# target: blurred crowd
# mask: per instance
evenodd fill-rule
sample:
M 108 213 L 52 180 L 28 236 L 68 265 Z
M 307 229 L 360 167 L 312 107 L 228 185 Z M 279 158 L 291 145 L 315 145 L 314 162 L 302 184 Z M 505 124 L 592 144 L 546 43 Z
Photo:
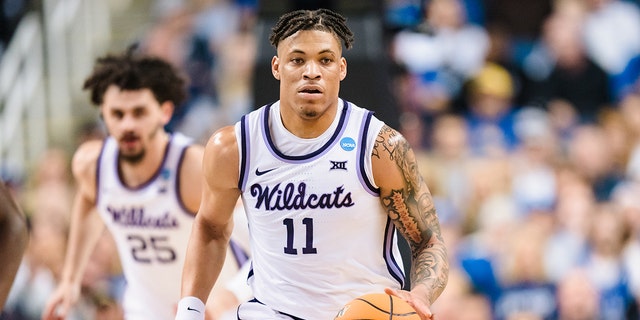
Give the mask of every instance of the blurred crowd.
M 398 128 L 413 145 L 422 173 L 433 193 L 451 261 L 449 284 L 432 308 L 440 320 L 531 319 L 590 320 L 640 319 L 640 67 L 640 1 L 619 0 L 387 0 L 380 4 L 386 57 L 392 65 L 389 84 L 397 108 Z M 241 115 L 269 101 L 253 101 L 252 85 L 258 45 L 254 29 L 260 17 L 259 0 L 168 0 L 152 2 L 153 25 L 138 42 L 140 50 L 165 58 L 183 70 L 189 81 L 190 100 L 178 109 L 167 129 L 184 133 L 203 142 L 214 130 L 237 121 Z M 23 203 L 31 224 L 31 242 L 2 319 L 37 319 L 58 278 L 64 256 L 73 187 L 69 172 L 69 153 L 53 148 L 26 178 L 13 177 L 13 186 Z M 85 277 L 85 291 L 75 319 L 120 319 L 119 295 L 124 284 L 111 238 L 106 233 Z M 104 136 L 99 125 L 90 125 L 78 134 L 79 142 Z M 291 7 L 314 4 L 339 7 L 339 1 L 291 1 Z M 386 107 L 361 105 L 373 109 Z
M 640 176 L 638 170 L 640 143 L 640 7 L 636 1 L 612 0 L 495 1 L 431 0 L 423 5 L 422 19 L 393 32 L 389 41 L 390 57 L 397 66 L 394 87 L 402 114 L 400 129 L 417 148 L 422 172 L 435 197 L 452 264 L 449 286 L 434 306 L 434 311 L 443 319 L 638 319 L 640 292 Z

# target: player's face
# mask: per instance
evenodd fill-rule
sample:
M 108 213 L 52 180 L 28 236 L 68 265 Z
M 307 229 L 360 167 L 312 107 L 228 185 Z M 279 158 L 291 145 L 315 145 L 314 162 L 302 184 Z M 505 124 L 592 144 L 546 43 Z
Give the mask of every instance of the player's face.
M 285 107 L 293 107 L 296 113 L 306 119 L 315 119 L 321 116 L 329 107 L 337 104 L 340 84 L 346 75 L 346 61 L 342 56 L 342 49 L 340 41 L 332 33 L 314 30 L 298 32 L 280 42 L 277 51 L 278 55 L 272 59 L 272 70 L 274 77 L 280 81 L 280 98 Z
M 115 138 L 119 145 L 120 159 L 131 162 L 138 162 L 143 159 L 147 148 L 152 144 L 150 143 L 159 133 L 164 131 L 163 127 L 170 119 L 172 110 L 170 102 L 161 105 L 155 98 L 151 90 L 147 89 L 137 90 L 122 90 L 113 84 L 105 91 L 101 112 L 110 135 Z

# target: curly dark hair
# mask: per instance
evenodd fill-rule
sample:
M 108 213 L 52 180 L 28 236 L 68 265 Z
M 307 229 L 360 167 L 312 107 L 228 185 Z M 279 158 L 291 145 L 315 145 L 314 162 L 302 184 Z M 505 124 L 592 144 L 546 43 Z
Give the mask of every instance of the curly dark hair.
M 283 40 L 301 30 L 317 30 L 329 32 L 337 36 L 343 43 L 346 48 L 350 49 L 354 40 L 354 36 L 352 32 L 346 24 L 346 18 L 338 13 L 323 8 L 315 10 L 298 10 L 287 13 L 281 16 L 272 30 L 269 40 L 272 45 L 277 48 L 278 44 Z
M 179 106 L 187 98 L 186 80 L 171 64 L 157 57 L 139 55 L 135 53 L 135 48 L 131 47 L 123 53 L 118 55 L 109 54 L 97 59 L 92 73 L 84 82 L 83 89 L 90 90 L 90 100 L 97 106 L 102 105 L 105 92 L 112 84 L 124 90 L 131 90 L 150 89 L 160 104 L 170 100 L 175 106 Z

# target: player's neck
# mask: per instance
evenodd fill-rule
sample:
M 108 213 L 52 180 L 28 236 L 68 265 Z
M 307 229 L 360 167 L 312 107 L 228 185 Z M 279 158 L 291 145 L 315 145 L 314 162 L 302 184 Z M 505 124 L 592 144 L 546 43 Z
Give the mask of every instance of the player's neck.
M 308 139 L 318 138 L 321 135 L 330 127 L 336 116 L 337 111 L 337 107 L 332 107 L 325 111 L 323 114 L 316 118 L 305 118 L 295 113 L 290 111 L 291 109 L 284 108 L 281 104 L 280 109 L 280 115 L 282 123 L 287 130 L 299 138 Z
M 130 187 L 135 187 L 145 183 L 152 178 L 162 164 L 165 157 L 166 149 L 168 147 L 169 135 L 165 132 L 161 132 L 149 143 L 144 156 L 141 160 L 137 162 L 119 161 L 119 169 L 124 183 Z

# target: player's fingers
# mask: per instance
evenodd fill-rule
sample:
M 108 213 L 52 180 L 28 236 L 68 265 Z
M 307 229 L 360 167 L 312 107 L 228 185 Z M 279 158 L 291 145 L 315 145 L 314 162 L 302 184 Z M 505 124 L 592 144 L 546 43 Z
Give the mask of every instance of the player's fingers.
M 385 288 L 384 292 L 389 295 L 395 296 L 407 302 L 412 305 L 413 305 L 413 300 L 411 294 L 407 291 L 403 290 L 399 290 L 391 288 Z
M 413 298 L 410 292 L 403 290 L 398 290 L 390 288 L 385 288 L 385 293 L 391 295 L 401 298 L 414 308 L 418 314 L 421 318 L 421 320 L 433 320 L 433 315 L 430 310 L 430 309 L 420 303 L 416 303 Z
M 397 290 L 390 288 L 385 288 L 384 291 L 386 294 L 398 297 L 403 299 L 405 298 L 400 295 L 399 294 L 398 290 Z
M 412 301 L 408 301 L 408 302 L 417 312 L 419 316 L 420 314 L 421 320 L 433 320 L 433 315 L 429 308 L 425 307 L 424 305 L 416 303 Z
M 421 318 L 421 320 L 434 320 L 433 315 L 430 311 L 426 311 L 417 307 L 414 305 L 412 305 L 416 310 L 418 314 Z

